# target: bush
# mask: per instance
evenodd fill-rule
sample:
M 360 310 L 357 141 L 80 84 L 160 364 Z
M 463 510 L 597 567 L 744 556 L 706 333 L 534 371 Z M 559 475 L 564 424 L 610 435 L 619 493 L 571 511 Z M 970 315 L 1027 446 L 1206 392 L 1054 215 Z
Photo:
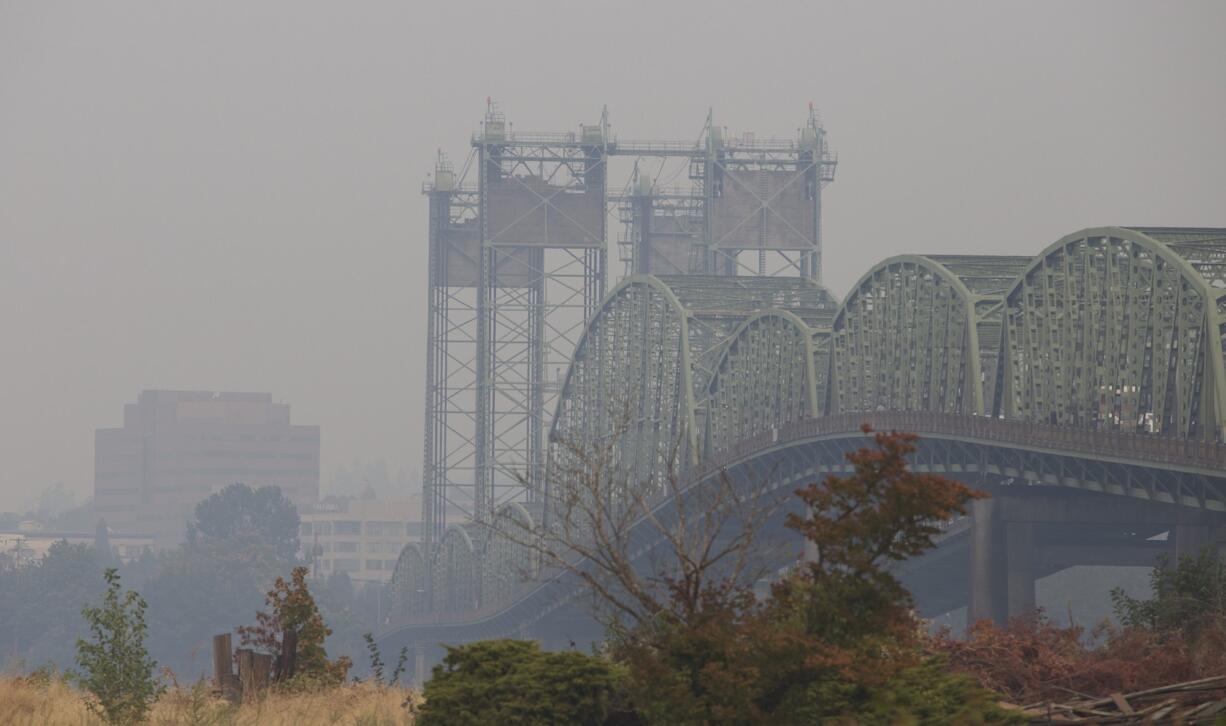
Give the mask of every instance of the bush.
M 1133 599 L 1118 588 L 1111 592 L 1116 617 L 1126 626 L 1144 629 L 1162 633 L 1178 633 L 1194 641 L 1202 629 L 1221 629 L 1226 622 L 1226 563 L 1213 547 L 1206 547 L 1198 555 L 1180 557 L 1173 567 L 1168 556 L 1162 555 L 1151 575 L 1152 598 L 1148 600 Z
M 120 599 L 120 578 L 115 568 L 105 570 L 107 587 L 101 607 L 86 607 L 82 612 L 92 634 L 92 642 L 77 639 L 77 662 L 83 672 L 79 677 L 80 684 L 95 697 L 89 703 L 90 708 L 111 724 L 128 724 L 142 721 L 155 701 L 165 689 L 153 677 L 156 664 L 148 655 L 144 642 L 146 631 L 145 616 L 146 604 L 139 594 L 130 590 Z
M 1214 657 L 1199 657 L 1182 638 L 1133 627 L 1116 628 L 1103 625 L 1092 633 L 1102 642 L 1095 647 L 1089 646 L 1082 627 L 1057 627 L 1040 612 L 1012 619 L 1003 627 L 986 620 L 971 625 L 963 641 L 939 634 L 931 643 L 933 651 L 944 654 L 953 670 L 973 677 L 980 685 L 1000 693 L 1016 704 L 1068 697 L 1069 691 L 1099 696 L 1145 689 L 1222 673 L 1221 637 L 1210 638 L 1208 630 L 1201 633 L 1218 648 L 1210 648 Z
M 815 686 L 809 708 L 795 710 L 792 715 L 796 722 L 834 724 L 891 724 L 895 726 L 934 726 L 946 724 L 1023 724 L 1029 721 L 1021 712 L 1006 710 L 999 705 L 997 696 L 967 676 L 949 672 L 945 663 L 939 658 L 930 658 L 917 665 L 901 670 L 883 684 L 869 687 L 842 680 L 826 681 Z
M 596 725 L 606 723 L 619 679 L 615 667 L 605 659 L 576 652 L 543 653 L 535 642 L 502 639 L 449 648 L 442 664 L 435 667 L 424 689 L 425 702 L 419 713 L 419 726 L 484 726 L 488 724 L 507 726 L 538 724 Z
M 326 638 L 333 632 L 325 624 L 306 583 L 307 567 L 294 567 L 289 584 L 279 576 L 266 596 L 267 612 L 258 612 L 256 626 L 239 626 L 238 631 L 244 645 L 252 646 L 274 656 L 280 654 L 285 633 L 292 632 L 296 637 L 296 668 L 291 678 L 285 680 L 285 674 L 278 674 L 284 688 L 291 690 L 312 690 L 334 686 L 343 683 L 352 664 L 348 657 L 343 656 L 333 661 L 329 660 L 324 645 Z

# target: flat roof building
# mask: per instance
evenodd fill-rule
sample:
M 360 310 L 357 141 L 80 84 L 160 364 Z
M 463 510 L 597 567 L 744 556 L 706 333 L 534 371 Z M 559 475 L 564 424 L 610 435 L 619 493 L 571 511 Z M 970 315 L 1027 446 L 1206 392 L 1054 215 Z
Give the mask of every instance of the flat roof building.
M 329 500 L 301 513 L 300 543 L 303 558 L 311 563 L 314 577 L 323 577 L 345 571 L 353 581 L 386 583 L 390 580 L 402 549 L 410 542 L 420 541 L 421 536 L 420 501 L 392 501 L 356 499 Z
M 136 403 L 124 405 L 124 427 L 95 430 L 95 513 L 115 530 L 151 533 L 155 548 L 173 547 L 181 541 L 195 504 L 225 487 L 240 481 L 254 488 L 275 485 L 302 511 L 316 502 L 319 495 L 320 467 L 320 427 L 290 424 L 290 405 L 274 402 L 270 393 L 248 393 L 152 390 L 141 392 Z

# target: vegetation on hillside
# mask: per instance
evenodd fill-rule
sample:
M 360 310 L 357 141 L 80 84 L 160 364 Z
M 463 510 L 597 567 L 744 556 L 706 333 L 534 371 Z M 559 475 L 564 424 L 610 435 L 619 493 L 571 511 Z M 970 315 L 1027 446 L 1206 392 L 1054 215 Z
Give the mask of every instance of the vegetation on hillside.
M 761 601 L 751 591 L 759 527 L 779 512 L 779 502 L 766 487 L 736 487 L 723 476 L 701 491 L 683 489 L 672 475 L 665 479 L 674 512 L 657 514 L 648 498 L 630 493 L 623 508 L 609 492 L 633 492 L 605 460 L 580 460 L 574 478 L 561 486 L 562 505 L 552 532 L 518 540 L 589 584 L 610 629 L 607 654 L 573 657 L 553 678 L 562 692 L 574 688 L 604 695 L 584 702 L 624 703 L 628 708 L 614 715 L 593 708 L 575 723 L 711 724 L 1011 722 L 1019 717 L 998 707 L 993 694 L 965 675 L 953 673 L 926 651 L 922 624 L 913 612 L 910 594 L 889 572 L 890 564 L 932 547 L 938 522 L 960 514 L 977 494 L 951 479 L 909 471 L 905 458 L 915 450 L 916 436 L 877 432 L 870 447 L 848 454 L 852 474 L 835 476 L 797 491 L 804 513 L 788 517 L 787 525 L 811 544 L 813 556 L 796 567 Z M 500 662 L 514 660 L 495 642 L 450 653 L 460 661 L 438 668 L 426 686 L 426 709 L 438 723 L 468 723 L 468 704 L 494 702 L 510 681 L 505 669 L 471 661 L 476 653 Z M 632 528 L 644 520 L 664 546 L 659 568 L 645 573 L 636 567 Z M 596 563 L 587 570 L 571 563 L 591 549 Z M 565 723 L 544 718 L 511 723 Z M 592 688 L 591 672 L 607 674 Z M 434 701 L 439 688 L 453 697 Z M 543 694 L 534 703 L 550 702 Z
M 952 670 L 969 675 L 1018 704 L 1067 697 L 1070 692 L 1101 696 L 1116 692 L 1138 691 L 1178 682 L 1226 674 L 1226 562 L 1215 549 L 1207 548 L 1196 556 L 1187 556 L 1174 563 L 1163 557 L 1151 577 L 1152 598 L 1142 600 L 1130 597 L 1118 590 L 1112 594 L 1118 625 L 1103 623 L 1088 633 L 1080 626 L 1058 627 L 1040 611 L 1013 619 L 1003 627 L 986 620 L 972 625 L 964 639 L 956 639 L 943 632 L 932 639 L 931 648 L 946 657 Z
M 154 659 L 180 673 L 196 676 L 211 671 L 211 636 L 247 622 L 264 605 L 265 595 L 278 577 L 289 578 L 298 561 L 298 517 L 292 503 L 275 487 L 253 488 L 237 483 L 205 499 L 195 508 L 185 541 L 175 548 L 122 562 L 112 553 L 104 530 L 99 532 L 93 545 L 54 543 L 45 558 L 18 566 L 0 564 L 0 667 L 33 668 L 49 664 L 64 670 L 74 665 L 74 642 L 88 633 L 88 625 L 81 615 L 81 603 L 96 601 L 105 592 L 103 573 L 107 567 L 116 567 L 125 585 L 139 591 L 147 603 L 147 648 Z M 375 614 L 388 610 L 375 587 L 356 588 L 342 572 L 311 585 L 318 610 L 334 632 L 327 638 L 329 652 L 356 660 L 365 652 L 362 633 L 379 629 Z M 95 530 L 96 520 L 86 529 Z
M 989 622 L 972 624 L 965 639 L 929 633 L 890 566 L 933 547 L 940 522 L 964 514 L 970 501 L 983 495 L 942 476 L 912 472 L 906 464 L 917 437 L 902 433 L 873 433 L 872 445 L 846 455 L 851 471 L 794 491 L 800 509 L 786 516 L 786 527 L 806 541 L 806 557 L 777 579 L 764 597 L 754 591 L 766 522 L 782 515 L 779 497 L 767 487 L 737 487 L 721 476 L 705 489 L 686 490 L 670 472 L 665 484 L 673 511 L 657 510 L 646 496 L 610 497 L 630 490 L 605 467 L 581 466 L 547 536 L 525 531 L 509 532 L 544 561 L 566 570 L 588 585 L 609 632 L 600 653 L 543 652 L 532 642 L 497 639 L 451 648 L 424 688 L 424 701 L 395 685 L 407 658 L 403 649 L 389 679 L 372 635 L 365 636 L 374 678 L 361 685 L 345 685 L 350 659 L 330 660 L 324 643 L 332 631 L 306 580 L 307 570 L 284 557 L 296 539 L 296 518 L 273 493 L 231 489 L 202 506 L 185 546 L 144 576 L 152 592 L 175 582 L 180 603 L 192 595 L 192 576 L 223 578 L 209 583 L 245 586 L 266 576 L 271 583 L 255 626 L 239 628 L 244 643 L 274 655 L 293 650 L 294 678 L 240 707 L 219 700 L 205 681 L 180 688 L 169 670 L 159 679 L 147 647 L 146 602 L 134 589 L 121 594 L 119 571 L 107 568 L 101 604 L 80 614 L 92 637 L 77 642 L 79 692 L 50 668 L 0 681 L 0 723 L 278 723 L 347 722 L 381 724 L 586 724 L 616 726 L 759 724 L 975 724 L 1024 722 L 1025 715 L 999 702 L 1030 703 L 1076 694 L 1109 695 L 1226 673 L 1226 562 L 1212 549 L 1155 569 L 1149 600 L 1112 593 L 1118 625 L 1103 624 L 1089 635 L 1079 627 L 1058 627 L 1038 611 L 999 627 Z M 47 577 L 88 576 L 103 561 L 101 543 L 95 547 L 57 545 L 46 561 L 4 576 L 27 586 L 92 591 L 89 581 L 53 582 Z M 658 546 L 650 571 L 640 568 L 635 550 L 644 540 L 635 527 L 647 527 Z M 339 580 L 322 588 L 324 600 L 349 586 Z M 37 624 L 35 612 L 17 611 Z

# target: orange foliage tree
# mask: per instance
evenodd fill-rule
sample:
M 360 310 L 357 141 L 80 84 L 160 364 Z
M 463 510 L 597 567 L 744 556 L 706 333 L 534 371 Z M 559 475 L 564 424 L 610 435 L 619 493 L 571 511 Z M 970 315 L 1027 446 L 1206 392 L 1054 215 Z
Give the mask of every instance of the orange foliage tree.
M 619 642 L 614 654 L 628 665 L 636 707 L 652 723 L 814 723 L 833 718 L 888 722 L 923 711 L 936 720 L 1008 720 L 989 694 L 964 677 L 949 675 L 927 659 L 922 647 L 922 626 L 913 612 L 911 594 L 887 571 L 890 564 L 932 548 L 941 522 L 965 513 L 968 502 L 983 495 L 944 477 L 910 471 L 906 459 L 916 448 L 917 436 L 905 433 L 874 433 L 866 426 L 876 445 L 846 455 L 853 470 L 848 476 L 832 476 L 795 492 L 805 504 L 804 516 L 791 515 L 786 523 L 811 543 L 816 554 L 773 587 L 771 597 L 762 604 L 743 588 L 730 598 L 726 585 L 695 601 L 678 592 L 677 597 L 701 605 L 697 616 L 655 619 L 633 630 Z
M 323 641 L 333 632 L 325 624 L 306 583 L 307 568 L 299 566 L 292 569 L 290 583 L 279 576 L 265 598 L 269 611 L 257 613 L 257 624 L 253 626 L 240 626 L 238 631 L 243 643 L 275 655 L 282 653 L 282 644 L 286 633 L 293 633 L 296 637 L 295 675 L 293 680 L 298 684 L 330 685 L 343 682 L 351 665 L 350 659 L 344 656 L 329 662 Z
M 1019 702 L 1066 699 L 1072 693 L 1103 697 L 1115 692 L 1136 691 L 1189 680 L 1219 675 L 1226 671 L 1226 564 L 1211 547 L 1198 555 L 1182 557 L 1176 564 L 1161 557 L 1151 579 L 1152 598 L 1144 600 L 1134 599 L 1117 589 L 1112 595 L 1119 626 L 1105 623 L 1088 634 L 1080 627 L 1059 627 L 1048 620 L 1041 610 L 1009 621 L 1004 627 L 985 620 L 971 625 L 964 640 L 951 638 L 946 631 L 931 639 L 930 650 L 947 658 L 950 668 L 973 677 L 981 684 Z

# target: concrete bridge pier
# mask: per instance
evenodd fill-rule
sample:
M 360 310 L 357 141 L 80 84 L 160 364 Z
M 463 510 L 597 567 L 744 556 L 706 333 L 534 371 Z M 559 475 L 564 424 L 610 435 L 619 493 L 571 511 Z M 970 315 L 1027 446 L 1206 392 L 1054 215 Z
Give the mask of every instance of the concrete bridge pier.
M 427 659 L 426 648 L 425 644 L 415 644 L 410 650 L 413 664 L 412 673 L 412 681 L 415 686 L 420 689 L 430 677 L 430 666 Z
M 1176 557 L 1196 554 L 1209 544 L 1226 544 L 1226 519 L 1223 514 L 1190 507 L 1103 494 L 1070 492 L 1046 487 L 1023 487 L 1016 493 L 1000 490 L 992 499 L 978 500 L 971 505 L 967 624 L 988 618 L 1000 623 L 1035 608 L 1035 579 L 1075 565 L 1109 565 L 1154 566 L 1161 552 Z

